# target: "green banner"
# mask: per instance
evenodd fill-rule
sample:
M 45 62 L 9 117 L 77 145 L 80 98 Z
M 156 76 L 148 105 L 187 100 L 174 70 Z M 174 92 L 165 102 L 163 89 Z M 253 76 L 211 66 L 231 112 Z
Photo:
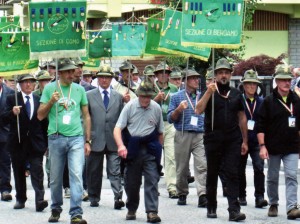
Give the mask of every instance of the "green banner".
M 199 1 L 187 0 L 183 0 L 183 7 L 182 22 L 179 18 L 178 22 L 183 24 L 181 33 L 182 37 L 182 45 L 187 46 L 201 46 L 217 48 L 239 48 L 241 43 L 242 30 L 243 24 L 244 4 L 244 0 L 205 0 Z M 172 22 L 177 23 L 177 20 Z
M 0 32 L 16 32 L 21 31 L 21 27 L 19 25 L 20 18 L 17 16 L 10 16 L 8 17 L 0 17 Z
M 55 58 L 64 57 L 69 57 L 84 56 L 86 53 L 85 42 L 86 36 L 85 32 L 86 28 L 86 1 L 66 1 L 62 2 L 30 2 L 29 5 L 30 33 L 30 58 L 38 58 L 42 57 L 44 58 L 51 57 Z
M 112 26 L 112 56 L 117 56 L 115 57 L 122 56 L 128 57 L 132 56 L 139 57 L 142 55 L 144 48 L 146 40 L 146 33 L 145 26 L 142 24 L 118 24 Z
M 101 63 L 100 59 L 96 59 L 85 57 L 81 57 L 81 59 L 85 64 L 83 68 L 84 70 L 97 71 L 98 71 L 100 66 L 100 61 Z
M 195 46 L 182 46 L 181 43 L 181 37 L 178 33 L 180 32 L 181 28 L 181 24 L 182 23 L 178 22 L 181 18 L 182 17 L 182 13 L 178 11 L 168 10 L 166 10 L 164 23 L 159 44 L 159 46 L 158 50 L 187 57 L 192 57 L 207 61 L 210 55 L 211 50 L 210 48 L 206 48 Z
M 37 60 L 30 60 L 29 53 L 29 32 L 19 32 L 17 33 L 0 33 L 0 76 L 10 76 L 18 74 L 22 74 L 29 73 L 37 69 L 39 61 Z
M 160 41 L 160 35 L 162 27 L 163 21 L 162 23 L 162 19 L 152 18 L 148 19 L 147 22 L 148 26 L 147 31 L 147 37 L 145 49 L 145 54 L 158 55 L 169 55 L 168 53 L 161 51 L 158 50 L 158 46 Z
M 112 56 L 112 40 L 111 42 L 112 36 L 112 30 L 104 30 L 100 31 L 90 31 L 89 34 L 89 43 L 88 52 L 89 58 L 95 58 L 95 59 L 104 57 L 108 57 L 108 58 Z

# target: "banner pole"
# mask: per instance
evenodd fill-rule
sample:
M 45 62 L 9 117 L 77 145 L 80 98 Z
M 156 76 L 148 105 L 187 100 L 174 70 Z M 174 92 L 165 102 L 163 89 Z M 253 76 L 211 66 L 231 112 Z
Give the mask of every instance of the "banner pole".
M 17 91 L 17 75 L 14 75 L 15 89 L 15 100 L 16 106 L 18 106 Z M 17 116 L 17 127 L 18 137 L 19 143 L 21 142 L 20 137 L 20 126 L 19 117 L 19 113 Z
M 55 68 L 56 66 L 55 70 L 56 74 L 55 72 L 55 78 L 57 89 L 59 89 L 58 84 L 58 59 L 56 56 L 55 61 Z M 56 132 L 58 135 L 58 101 L 56 104 Z M 57 91 L 56 89 L 55 91 Z
M 214 94 L 212 94 L 212 112 L 211 117 L 212 125 L 211 127 L 213 132 L 214 126 Z M 210 49 L 212 50 L 212 69 L 214 73 L 214 74 L 215 77 L 215 72 L 214 72 L 215 68 L 215 50 L 214 48 Z M 214 80 L 214 81 L 216 85 L 215 78 Z
M 187 80 L 188 71 L 189 63 L 189 56 L 187 59 L 186 71 L 185 80 L 185 85 L 184 86 L 186 92 Z M 182 128 L 181 133 L 183 137 L 183 133 L 184 129 L 183 131 L 184 127 L 184 119 L 185 115 L 184 117 L 185 114 L 183 109 L 182 124 Z

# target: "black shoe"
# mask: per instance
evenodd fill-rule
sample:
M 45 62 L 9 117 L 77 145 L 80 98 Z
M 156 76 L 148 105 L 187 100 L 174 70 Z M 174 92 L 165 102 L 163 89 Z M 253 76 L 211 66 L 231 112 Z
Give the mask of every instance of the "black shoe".
M 207 211 L 207 218 L 217 218 L 216 209 L 217 208 L 208 208 Z
M 278 215 L 278 205 L 270 205 L 270 207 L 268 211 L 268 216 L 271 217 L 277 217 Z
M 119 200 L 115 200 L 114 205 L 114 209 L 119 210 L 126 205 L 125 204 L 120 198 Z
M 36 211 L 39 212 L 43 211 L 47 206 L 48 208 L 48 202 L 46 200 L 42 200 L 42 201 L 37 202 L 36 207 Z
M 13 208 L 16 209 L 23 209 L 25 207 L 25 203 L 17 201 Z
M 176 191 L 174 189 L 173 191 L 169 191 L 169 198 L 174 199 L 178 199 L 179 198 Z
M 238 221 L 245 220 L 246 218 L 245 214 L 240 212 L 241 211 L 232 211 L 230 212 L 229 213 L 229 221 Z
M 48 222 L 55 223 L 53 222 L 58 222 L 58 221 L 60 217 L 60 212 L 56 211 L 57 210 L 52 210 L 51 215 L 48 220 Z
M 186 205 L 186 195 L 179 195 L 179 197 L 177 203 L 179 205 Z
M 207 204 L 207 199 L 205 194 L 200 196 L 199 195 L 198 203 L 198 207 L 205 208 Z
M 11 201 L 12 200 L 12 196 L 9 192 L 5 191 L 1 193 L 1 200 L 4 201 Z
M 240 206 L 247 206 L 247 202 L 246 197 L 239 197 L 238 202 L 239 200 Z
M 255 207 L 258 208 L 262 208 L 268 205 L 268 201 L 263 198 L 259 198 L 261 199 L 257 199 L 255 202 Z
M 156 212 L 149 212 L 147 215 L 147 222 L 154 223 L 161 222 L 161 218 L 158 216 Z
M 193 183 L 195 180 L 194 176 L 188 176 L 187 179 L 188 184 Z
M 128 212 L 126 216 L 126 220 L 136 220 L 136 212 L 134 211 L 128 211 Z
M 78 215 L 71 218 L 71 224 L 87 224 L 86 220 L 82 219 L 82 216 L 80 215 Z
M 93 201 L 90 203 L 90 207 L 99 207 L 99 203 L 95 201 Z

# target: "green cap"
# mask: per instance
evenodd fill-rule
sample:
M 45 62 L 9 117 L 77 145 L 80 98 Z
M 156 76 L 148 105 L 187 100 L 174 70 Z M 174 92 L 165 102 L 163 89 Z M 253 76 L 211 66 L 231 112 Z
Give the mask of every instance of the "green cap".
M 45 70 L 40 70 L 42 71 L 39 71 L 36 77 L 38 81 L 45 80 L 51 80 L 52 78 L 49 73 L 49 72 Z
M 242 83 L 249 82 L 257 83 L 261 83 L 261 81 L 259 81 L 257 72 L 251 69 L 252 70 L 249 70 L 245 71 L 243 78 L 241 80 Z
M 36 80 L 33 75 L 29 74 L 22 74 L 24 75 L 20 75 L 17 80 L 18 83 L 20 83 L 26 80 L 31 80 L 36 81 Z
M 173 79 L 178 78 L 182 78 L 182 70 L 178 67 L 174 67 L 173 66 L 172 71 L 170 74 L 170 78 Z
M 152 96 L 156 94 L 154 90 L 154 84 L 152 82 L 146 81 L 142 81 L 135 93 L 139 96 L 139 95 L 144 96 Z
M 133 64 L 134 70 L 133 68 L 132 74 L 139 74 L 139 72 L 138 68 L 134 65 Z
M 198 73 L 193 69 L 184 69 L 182 72 L 184 78 L 187 77 L 195 76 L 199 76 L 200 78 L 200 74 Z
M 75 64 L 77 66 L 84 66 L 85 64 L 81 59 L 80 57 L 75 57 L 77 58 L 70 58 Z
M 87 70 L 84 70 L 82 74 L 84 76 L 92 76 L 93 75 L 91 71 Z
M 143 72 L 144 76 L 154 76 L 155 74 L 154 75 L 155 67 L 152 65 L 149 65 L 145 66 L 145 67 Z
M 110 66 L 111 65 L 105 64 L 104 64 L 100 66 L 99 69 L 99 70 L 96 75 L 97 77 L 102 76 L 109 76 L 113 77 L 113 73 L 114 74 Z
M 216 72 L 217 70 L 224 69 L 230 70 L 232 73 L 232 67 L 227 59 L 223 58 L 222 58 L 217 61 L 216 66 L 214 71 Z
M 275 72 L 273 76 L 276 79 L 292 79 L 293 77 L 291 70 L 291 67 L 289 65 L 283 64 L 279 64 L 281 65 L 277 65 L 277 68 L 276 66 Z
M 120 71 L 125 70 L 132 70 L 132 72 L 134 68 L 132 64 L 128 61 L 124 61 L 119 68 Z
M 78 68 L 75 64 L 74 61 L 73 61 L 68 58 L 61 58 L 60 60 L 59 58 L 58 65 L 58 71 L 63 71 L 70 70 Z
M 169 66 L 167 66 L 169 65 L 163 62 L 159 63 L 161 64 L 158 64 L 154 72 L 155 73 L 159 71 L 161 71 L 165 70 L 165 73 L 171 73 L 171 70 Z

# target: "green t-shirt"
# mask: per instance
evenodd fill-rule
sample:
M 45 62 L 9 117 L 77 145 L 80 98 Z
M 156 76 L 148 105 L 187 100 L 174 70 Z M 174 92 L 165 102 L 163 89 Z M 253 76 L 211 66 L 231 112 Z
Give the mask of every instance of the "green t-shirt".
M 83 130 L 81 120 L 81 107 L 88 104 L 86 93 L 83 87 L 75 83 L 71 83 L 71 90 L 69 86 L 61 86 L 61 89 L 57 85 L 55 81 L 46 85 L 43 91 L 40 101 L 42 103 L 47 103 L 51 98 L 52 94 L 56 91 L 60 93 L 60 98 L 57 103 L 53 105 L 48 115 L 49 124 L 48 129 L 48 135 L 50 135 L 58 132 L 60 134 L 67 136 L 74 136 L 83 135 Z M 58 115 L 57 119 L 56 118 L 56 106 L 58 103 Z M 57 130 L 56 129 L 56 120 L 57 120 Z
M 165 96 L 165 100 L 162 100 L 164 101 L 157 103 L 161 106 L 163 118 L 164 121 L 167 121 L 167 114 L 170 100 L 171 96 L 178 92 L 178 88 L 174 85 L 169 82 L 167 88 L 163 89 L 158 86 L 157 81 L 156 82 L 156 87 L 155 89 L 156 95 L 152 97 L 155 98 L 158 93 L 158 88 L 164 92 Z

